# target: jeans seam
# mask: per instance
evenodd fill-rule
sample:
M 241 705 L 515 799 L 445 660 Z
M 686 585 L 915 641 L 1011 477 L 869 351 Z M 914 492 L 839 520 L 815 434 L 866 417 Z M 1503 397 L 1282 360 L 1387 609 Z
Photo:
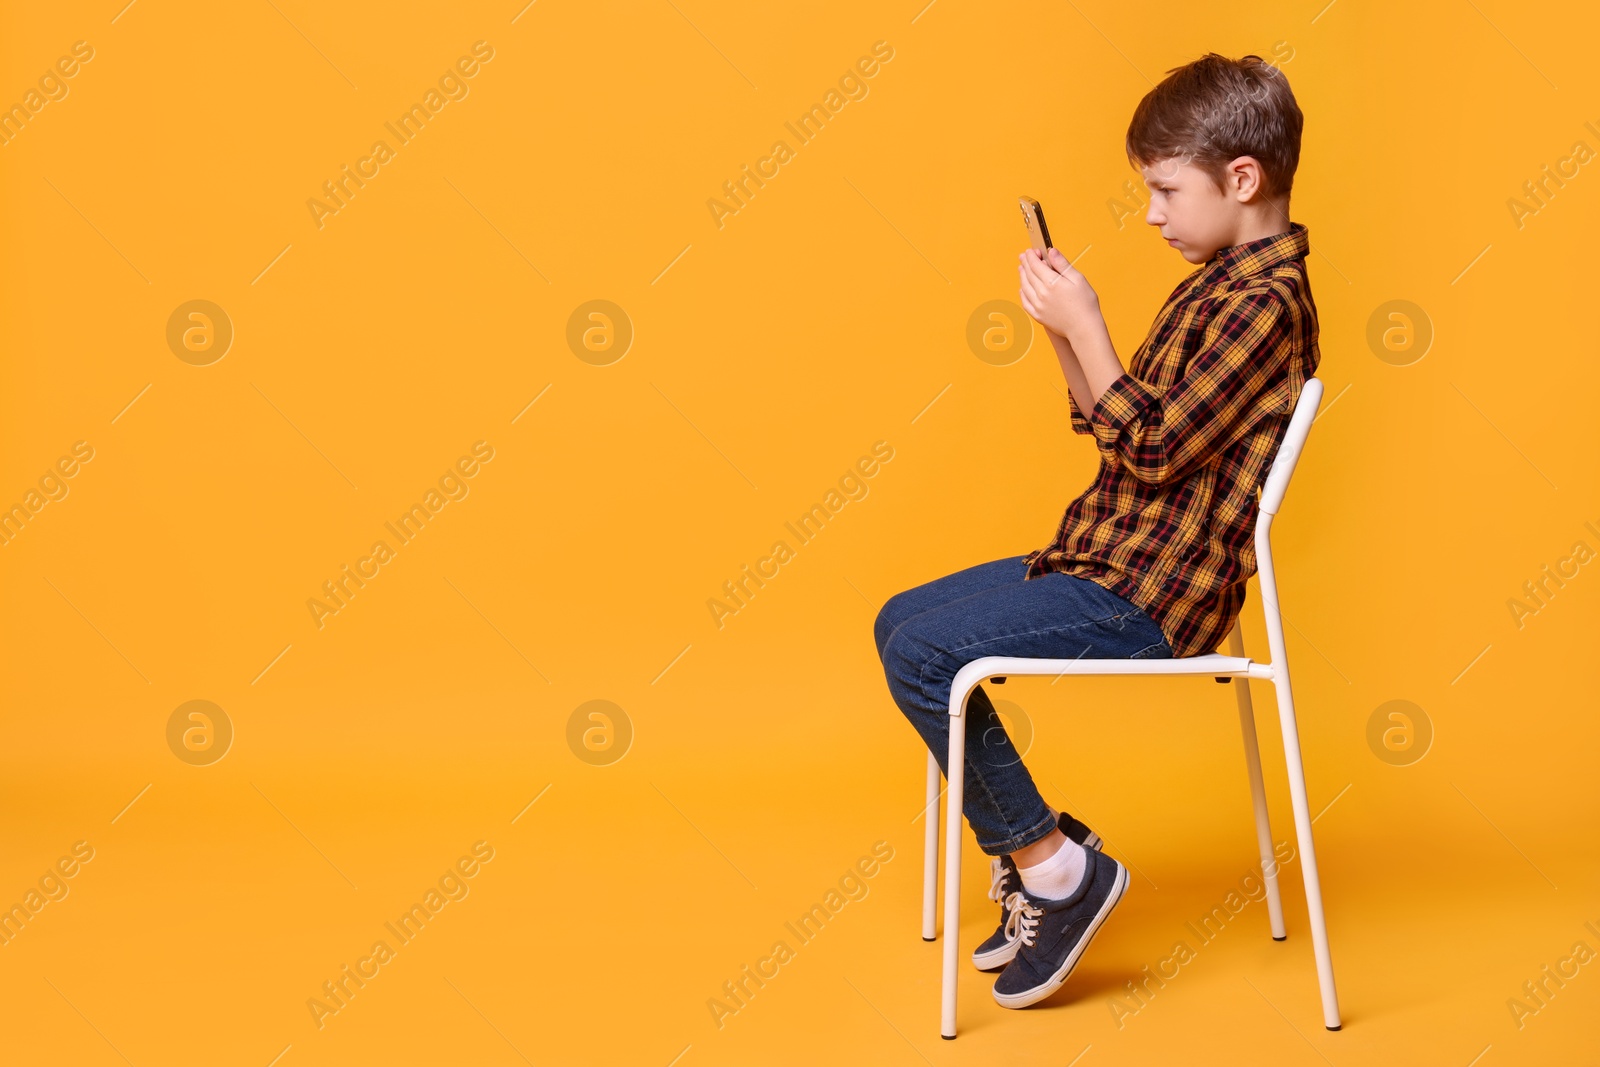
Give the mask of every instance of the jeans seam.
M 966 769 L 966 779 L 981 787 L 985 796 L 993 807 L 1004 816 L 1004 810 L 999 801 L 984 779 L 975 762 L 968 759 L 963 744 L 963 762 Z M 1023 831 L 1013 832 L 994 847 L 999 847 L 1002 851 L 995 853 L 985 853 L 991 855 L 1008 854 L 1035 842 L 1022 840 L 1035 828 L 1031 827 Z M 1047 836 L 1048 829 L 1056 825 L 1055 820 L 1047 818 L 1046 822 L 1035 825 L 1044 827 L 1045 832 L 1038 835 L 1035 841 Z M 980 851 L 983 851 L 984 842 L 979 841 Z M 1005 844 L 1012 846 L 1004 849 Z
M 1086 627 L 1102 625 L 1130 617 L 1133 612 L 1126 612 L 1066 626 L 1051 626 L 1021 633 L 991 637 L 952 649 L 937 651 L 919 667 L 918 678 L 918 686 L 926 693 L 926 667 L 940 656 L 960 652 L 995 640 L 1007 640 L 1018 637 L 1026 637 L 1059 630 L 1078 630 Z M 966 770 L 966 777 L 969 782 L 976 782 L 995 809 L 1003 814 L 1003 809 L 984 779 L 981 770 L 974 761 L 967 758 L 966 743 L 970 741 L 970 721 L 963 726 L 962 760 Z M 1013 842 L 1025 835 L 1027 831 L 1014 833 L 1006 841 Z M 955 716 L 950 716 L 947 707 L 943 713 L 948 723 Z M 964 708 L 962 717 L 970 719 L 970 713 Z M 1013 851 L 1027 844 L 1013 846 L 1009 851 Z
M 989 803 L 1004 819 L 1005 811 L 999 800 L 984 778 L 976 760 L 969 758 L 966 745 L 971 741 L 970 721 L 963 725 L 962 761 L 965 772 L 965 779 L 969 782 L 975 783 L 982 791 Z M 949 729 L 954 729 L 953 723 L 949 723 L 947 715 L 947 724 Z M 1008 840 L 1013 839 L 1018 835 L 1014 834 Z M 971 718 L 964 714 L 963 718 Z
M 1045 837 L 1057 822 L 1047 814 L 1033 825 L 1013 832 L 999 798 L 985 776 L 982 761 L 971 754 L 973 714 L 969 707 L 963 709 L 961 758 L 972 797 L 1000 816 L 1007 835 L 997 841 L 978 842 L 990 856 L 1014 852 Z M 1084 619 L 1076 623 L 1062 622 L 1016 633 L 990 634 L 955 648 L 937 649 L 918 666 L 917 686 L 924 693 L 928 692 L 926 669 L 940 657 L 947 654 L 959 659 L 967 653 L 966 663 L 982 655 L 971 656 L 971 651 L 996 642 L 1021 639 L 1053 633 L 1069 636 L 1089 628 L 1114 626 L 1120 631 L 1127 629 L 1126 620 L 1140 617 L 1153 624 L 1147 613 L 1133 605 L 1097 618 Z M 901 631 L 922 612 L 909 609 L 894 622 L 884 640 L 882 654 L 887 654 Z M 956 724 L 949 714 L 948 695 L 944 707 L 933 712 L 945 717 L 946 729 L 955 728 Z M 1158 643 L 1147 646 L 1135 655 L 1159 648 L 1164 635 L 1158 635 Z M 965 664 L 957 663 L 956 672 Z
M 966 777 L 969 782 L 975 782 L 983 791 L 987 800 L 995 809 L 1004 815 L 1004 811 L 995 795 L 971 761 L 967 759 L 964 743 L 962 756 L 963 762 L 966 767 Z

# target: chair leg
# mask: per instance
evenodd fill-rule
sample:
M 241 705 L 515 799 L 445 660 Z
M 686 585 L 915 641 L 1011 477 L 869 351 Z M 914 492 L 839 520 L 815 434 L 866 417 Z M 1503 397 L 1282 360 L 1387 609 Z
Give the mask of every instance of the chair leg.
M 938 804 L 939 786 L 942 775 L 935 756 L 930 750 L 927 757 L 926 793 L 923 814 L 925 821 L 925 843 L 922 928 L 922 936 L 925 941 L 937 940 L 936 918 L 938 832 L 940 821 Z
M 957 975 L 959 943 L 960 875 L 961 840 L 963 816 L 965 735 L 967 718 L 964 713 L 967 698 L 965 693 L 953 697 L 950 721 L 945 812 L 946 849 L 944 940 L 941 989 L 941 1036 L 953 1040 L 956 1036 Z
M 1278 878 L 1278 865 L 1274 851 L 1248 678 L 1235 677 L 1232 681 L 1237 700 L 1247 768 L 1252 794 L 1260 859 L 1265 889 L 1271 935 L 1276 942 L 1286 940 L 1286 934 Z M 1239 657 L 1245 656 L 1240 626 L 1237 620 L 1229 634 L 1230 654 Z
M 1326 1028 L 1335 1032 L 1341 1028 L 1335 981 L 1331 961 L 1302 760 L 1292 694 L 1286 663 L 1275 663 L 1274 685 L 1277 692 L 1286 761 L 1314 950 Z

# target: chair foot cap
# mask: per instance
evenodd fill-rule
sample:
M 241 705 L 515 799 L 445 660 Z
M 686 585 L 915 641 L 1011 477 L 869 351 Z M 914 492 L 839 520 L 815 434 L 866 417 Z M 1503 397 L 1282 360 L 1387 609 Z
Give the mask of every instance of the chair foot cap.
M 945 1040 L 955 1040 L 957 1035 L 951 1035 L 941 1034 L 941 1037 Z
M 1287 935 L 1282 936 L 1275 936 L 1271 939 L 1277 942 L 1282 942 L 1287 940 Z
M 935 937 L 927 937 L 925 936 L 921 939 L 927 942 L 936 942 L 938 939 Z
M 1342 1030 L 1342 1024 L 1340 1025 L 1330 1026 L 1324 1027 L 1329 1031 L 1336 1032 Z

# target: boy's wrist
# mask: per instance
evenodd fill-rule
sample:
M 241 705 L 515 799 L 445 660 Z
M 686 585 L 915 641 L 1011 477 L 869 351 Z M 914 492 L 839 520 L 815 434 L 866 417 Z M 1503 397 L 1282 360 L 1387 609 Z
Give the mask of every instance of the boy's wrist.
M 1080 316 L 1071 323 L 1063 335 L 1063 340 L 1075 351 L 1081 351 L 1093 345 L 1101 335 L 1109 337 L 1109 329 L 1096 303 L 1093 314 Z
M 1059 356 L 1065 355 L 1075 357 L 1076 353 L 1069 339 L 1064 335 L 1047 326 L 1043 326 L 1045 333 L 1053 347 Z

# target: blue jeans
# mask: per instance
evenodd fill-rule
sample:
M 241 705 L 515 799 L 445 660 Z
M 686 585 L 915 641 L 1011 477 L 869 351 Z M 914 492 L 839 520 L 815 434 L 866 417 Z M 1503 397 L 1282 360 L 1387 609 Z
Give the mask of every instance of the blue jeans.
M 890 597 L 876 618 L 875 637 L 892 697 L 948 775 L 949 700 L 956 671 L 969 662 L 988 656 L 1047 658 L 1172 658 L 1172 649 L 1156 624 L 1137 606 L 1088 579 L 1053 571 L 1025 581 L 1023 556 L 1014 556 L 967 568 Z M 963 811 L 982 851 L 990 855 L 1010 854 L 1047 836 L 1056 823 L 982 686 L 974 687 L 968 700 Z

